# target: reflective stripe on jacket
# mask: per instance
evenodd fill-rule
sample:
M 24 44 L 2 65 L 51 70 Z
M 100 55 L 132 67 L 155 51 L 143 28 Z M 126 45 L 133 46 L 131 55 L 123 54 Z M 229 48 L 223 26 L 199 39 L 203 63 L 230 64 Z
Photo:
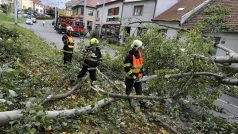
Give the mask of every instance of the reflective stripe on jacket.
M 67 44 L 69 48 L 74 48 L 74 38 L 71 36 L 67 36 L 69 35 L 65 34 L 68 39 L 68 40 L 70 44 Z

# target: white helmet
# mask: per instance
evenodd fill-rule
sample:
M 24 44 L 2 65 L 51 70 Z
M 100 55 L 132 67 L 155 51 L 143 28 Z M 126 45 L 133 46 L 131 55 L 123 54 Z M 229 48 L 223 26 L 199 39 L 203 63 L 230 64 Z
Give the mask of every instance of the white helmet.
M 66 29 L 66 31 L 73 31 L 73 28 L 71 26 L 67 26 Z
M 141 47 L 142 47 L 143 44 L 142 41 L 138 40 L 134 40 L 132 44 L 131 43 L 131 48 L 133 48 L 137 49 Z

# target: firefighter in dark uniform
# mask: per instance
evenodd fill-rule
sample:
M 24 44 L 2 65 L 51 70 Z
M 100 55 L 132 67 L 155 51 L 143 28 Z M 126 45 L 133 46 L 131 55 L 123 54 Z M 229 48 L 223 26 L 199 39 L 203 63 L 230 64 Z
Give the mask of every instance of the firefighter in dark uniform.
M 74 46 L 74 38 L 73 38 L 71 33 L 72 29 L 71 25 L 70 27 L 69 25 L 66 29 L 66 34 L 63 35 L 62 40 L 64 44 L 63 49 L 64 58 L 63 56 L 64 64 L 71 63 L 72 59 L 73 52 Z
M 96 68 L 102 60 L 102 57 L 101 52 L 99 46 L 99 42 L 96 38 L 92 38 L 90 41 L 90 46 L 89 46 L 84 49 L 83 48 L 83 52 L 85 56 L 82 70 L 80 72 L 78 75 L 78 79 L 83 78 L 81 77 L 85 76 L 86 72 L 88 71 L 90 75 L 91 83 L 91 84 L 93 87 L 96 83 L 97 78 L 96 77 Z
M 128 94 L 129 96 L 132 91 L 134 86 L 137 95 L 142 95 L 142 84 L 138 80 L 142 78 L 143 74 L 143 59 L 142 54 L 140 50 L 143 46 L 143 43 L 139 40 L 134 40 L 131 46 L 131 48 L 126 57 L 125 58 L 124 65 L 124 69 L 127 74 L 126 79 L 125 77 L 126 92 L 127 96 Z M 145 103 L 144 101 L 139 101 L 140 105 L 142 108 L 146 108 Z M 131 105 L 131 101 L 129 100 L 130 105 Z

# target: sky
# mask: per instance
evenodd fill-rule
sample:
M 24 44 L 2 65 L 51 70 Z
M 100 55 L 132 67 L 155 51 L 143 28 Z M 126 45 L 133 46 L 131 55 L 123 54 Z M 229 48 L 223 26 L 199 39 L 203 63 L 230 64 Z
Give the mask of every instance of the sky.
M 42 4 L 44 4 L 48 5 L 52 7 L 56 7 L 55 6 L 59 8 L 65 8 L 65 3 L 70 0 L 41 0 L 42 2 Z

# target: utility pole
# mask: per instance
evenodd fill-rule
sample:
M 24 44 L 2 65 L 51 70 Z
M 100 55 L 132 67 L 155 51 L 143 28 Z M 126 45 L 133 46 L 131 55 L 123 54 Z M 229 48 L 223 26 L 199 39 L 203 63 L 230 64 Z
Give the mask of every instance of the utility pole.
M 86 13 L 87 0 L 84 0 L 84 19 L 83 17 L 84 21 L 84 27 L 87 33 L 87 11 Z
M 55 7 L 55 23 L 56 23 L 58 16 L 57 8 L 58 9 L 59 8 Z
M 14 0 L 14 18 L 16 26 L 18 22 L 18 21 L 17 17 L 18 11 L 17 12 L 18 6 L 18 0 Z
M 105 0 L 103 1 L 103 5 L 102 10 L 100 21 L 100 25 L 99 32 L 99 36 L 102 37 L 101 35 L 102 33 L 102 29 L 103 21 L 102 23 L 103 19 L 104 12 L 105 4 Z

